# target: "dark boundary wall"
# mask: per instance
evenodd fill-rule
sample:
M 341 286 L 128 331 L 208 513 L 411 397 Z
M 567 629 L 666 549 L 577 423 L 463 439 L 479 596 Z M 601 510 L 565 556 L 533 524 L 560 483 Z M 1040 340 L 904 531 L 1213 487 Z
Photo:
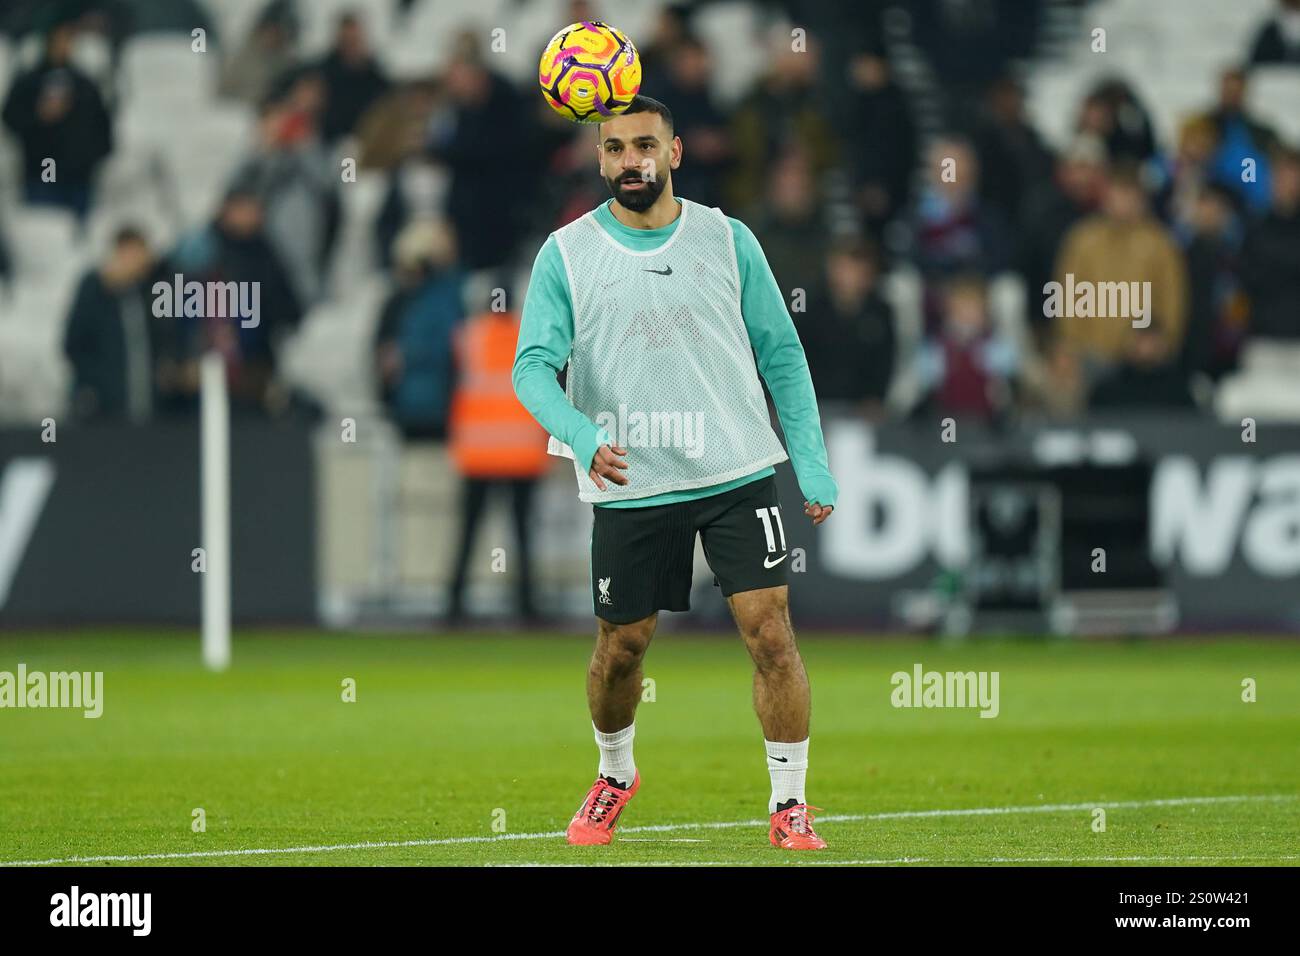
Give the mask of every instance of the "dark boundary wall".
M 806 572 L 791 576 L 792 606 L 798 621 L 843 626 L 897 627 L 890 608 L 899 591 L 929 589 L 946 567 L 961 565 L 968 544 L 967 483 L 969 465 L 1012 457 L 1033 462 L 1043 453 L 1082 455 L 1087 461 L 1133 453 L 1152 462 L 1150 550 L 1180 604 L 1179 630 L 1225 629 L 1300 632 L 1300 426 L 1259 424 L 1253 443 L 1242 441 L 1243 428 L 1210 423 L 1206 419 L 1149 415 L 1090 420 L 1080 425 L 996 431 L 958 420 L 955 443 L 941 442 L 941 423 L 869 427 L 859 419 L 832 413 L 825 415 L 825 440 L 841 496 L 834 516 L 814 534 L 802 512 L 802 499 L 789 464 L 777 467 L 786 529 L 791 546 L 807 549 Z
M 138 428 L 127 426 L 58 426 L 56 443 L 42 443 L 40 429 L 0 432 L 0 630 L 22 626 L 130 623 L 198 624 L 201 580 L 191 569 L 191 550 L 200 546 L 199 432 L 197 425 L 174 424 Z M 231 435 L 232 599 L 235 623 L 313 622 L 316 616 L 316 551 L 314 467 L 307 428 L 234 422 Z
M 842 491 L 835 516 L 814 534 L 801 510 L 802 499 L 788 464 L 777 467 L 788 543 L 805 549 L 803 571 L 791 575 L 793 610 L 800 625 L 898 630 L 893 608 L 900 593 L 930 589 L 948 567 L 960 567 L 967 547 L 967 481 L 970 465 L 1012 457 L 1034 462 L 1046 451 L 1094 458 L 1134 453 L 1152 463 L 1150 551 L 1180 605 L 1179 629 L 1300 633 L 1300 427 L 1260 425 L 1253 443 L 1242 442 L 1242 430 L 1197 419 L 1136 416 L 1075 426 L 994 431 L 958 420 L 956 443 L 941 442 L 939 422 L 871 428 L 855 417 L 826 409 L 825 430 L 832 466 Z M 0 593 L 10 573 L 8 593 L 0 607 L 0 628 L 94 624 L 198 624 L 200 580 L 190 569 L 191 550 L 199 545 L 198 428 L 176 425 L 153 427 L 60 427 L 56 444 L 41 443 L 39 430 L 0 431 Z M 311 623 L 317 620 L 315 467 L 308 428 L 235 422 L 232 429 L 234 619 L 241 624 Z M 698 600 L 695 621 L 708 620 L 709 600 Z

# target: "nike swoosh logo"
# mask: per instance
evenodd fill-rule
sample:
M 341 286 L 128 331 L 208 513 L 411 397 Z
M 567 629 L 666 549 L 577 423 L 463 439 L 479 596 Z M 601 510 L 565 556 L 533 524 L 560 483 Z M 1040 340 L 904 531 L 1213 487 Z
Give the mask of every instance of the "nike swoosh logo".
M 772 755 L 768 755 L 769 759 L 771 759 L 780 762 L 788 762 L 789 758 L 781 757 L 776 757 Z
M 788 557 L 788 553 L 773 561 L 770 557 L 764 559 L 764 567 L 769 569 L 774 567 L 783 561 Z
M 672 267 L 668 267 L 663 270 L 647 269 L 643 269 L 643 271 L 649 272 L 660 275 L 667 276 L 672 274 Z

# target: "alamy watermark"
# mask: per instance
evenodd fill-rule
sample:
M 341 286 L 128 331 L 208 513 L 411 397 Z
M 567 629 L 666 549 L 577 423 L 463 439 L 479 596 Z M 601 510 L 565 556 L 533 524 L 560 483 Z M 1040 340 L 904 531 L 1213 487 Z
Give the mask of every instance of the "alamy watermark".
M 182 274 L 176 273 L 170 283 L 164 280 L 157 281 L 152 288 L 154 296 L 152 311 L 154 316 L 160 318 L 213 318 L 238 319 L 242 328 L 256 328 L 260 323 L 260 281 L 207 281 L 185 281 Z
M 891 704 L 896 708 L 980 708 L 980 718 L 996 718 L 1000 710 L 999 689 L 1000 673 L 996 671 L 941 672 L 924 670 L 920 662 L 914 665 L 912 672 L 898 671 L 891 676 L 891 684 L 895 687 L 891 694 Z
M 54 927 L 119 927 L 130 928 L 134 936 L 148 936 L 151 931 L 151 912 L 152 894 L 148 892 L 97 893 L 81 891 L 79 885 L 72 885 L 68 893 L 56 893 L 51 898 L 50 925 Z
M 616 412 L 602 411 L 594 416 L 594 422 L 611 436 L 613 443 L 623 448 L 681 448 L 687 458 L 700 458 L 703 454 L 704 413 L 699 411 L 629 411 L 627 404 L 620 404 Z
M 1086 280 L 1076 281 L 1073 273 L 1066 273 L 1065 282 L 1049 281 L 1043 287 L 1044 300 L 1043 313 L 1045 318 L 1114 318 L 1129 319 L 1133 328 L 1147 328 L 1151 323 L 1151 281 L 1094 282 Z
M 98 719 L 103 713 L 103 672 L 54 672 L 28 671 L 25 663 L 19 663 L 16 672 L 0 671 L 0 708 L 59 708 L 82 709 L 84 718 Z

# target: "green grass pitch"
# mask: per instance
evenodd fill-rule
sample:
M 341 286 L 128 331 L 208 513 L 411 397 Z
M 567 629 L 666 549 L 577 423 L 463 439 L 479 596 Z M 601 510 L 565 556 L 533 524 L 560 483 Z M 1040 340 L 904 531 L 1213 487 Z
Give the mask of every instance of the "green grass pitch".
M 97 720 L 69 710 L 0 709 L 0 863 L 111 857 L 96 864 L 219 865 L 743 864 L 824 865 L 828 863 L 1297 864 L 1300 856 L 1300 648 L 1294 641 L 976 642 L 957 644 L 804 635 L 800 642 L 814 688 L 809 801 L 822 808 L 817 827 L 831 849 L 796 855 L 767 845 L 767 778 L 760 730 L 751 708 L 750 665 L 738 638 L 663 633 L 645 660 L 655 699 L 639 705 L 636 754 L 643 781 L 610 848 L 570 848 L 559 835 L 595 774 L 596 755 L 583 691 L 591 639 L 577 636 L 375 636 L 302 633 L 236 635 L 233 668 L 220 676 L 202 671 L 194 634 L 11 635 L 0 639 L 0 671 L 104 671 L 104 714 Z M 1001 714 L 982 720 L 975 710 L 895 709 L 889 676 L 919 662 L 928 670 L 998 670 Z M 1258 700 L 1242 702 L 1244 678 L 1256 680 Z M 343 679 L 356 680 L 356 702 L 342 701 Z M 205 811 L 206 832 L 191 828 L 195 808 Z M 1106 810 L 1104 833 L 1093 829 L 1097 806 Z

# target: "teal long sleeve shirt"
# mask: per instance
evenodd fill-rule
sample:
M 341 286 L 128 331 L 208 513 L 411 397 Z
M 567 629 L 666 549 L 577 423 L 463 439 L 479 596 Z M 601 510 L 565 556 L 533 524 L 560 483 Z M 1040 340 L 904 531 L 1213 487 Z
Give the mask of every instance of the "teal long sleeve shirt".
M 829 469 L 816 398 L 803 349 L 779 288 L 755 235 L 742 222 L 728 217 L 734 235 L 741 288 L 741 311 L 759 371 L 773 399 L 799 486 L 807 502 L 834 506 L 838 489 Z M 613 443 L 609 435 L 570 403 L 555 376 L 568 363 L 573 341 L 573 312 L 563 262 L 553 234 L 537 254 L 526 294 L 512 378 L 518 399 L 549 433 L 572 448 L 579 461 L 589 465 L 600 445 Z M 681 217 L 660 229 L 636 229 L 620 223 L 609 210 L 611 199 L 597 209 L 596 220 L 617 242 L 634 251 L 650 251 L 665 242 L 675 230 Z M 601 507 L 643 507 L 699 498 L 723 492 L 774 473 L 770 465 L 740 479 L 704 487 L 605 504 Z

